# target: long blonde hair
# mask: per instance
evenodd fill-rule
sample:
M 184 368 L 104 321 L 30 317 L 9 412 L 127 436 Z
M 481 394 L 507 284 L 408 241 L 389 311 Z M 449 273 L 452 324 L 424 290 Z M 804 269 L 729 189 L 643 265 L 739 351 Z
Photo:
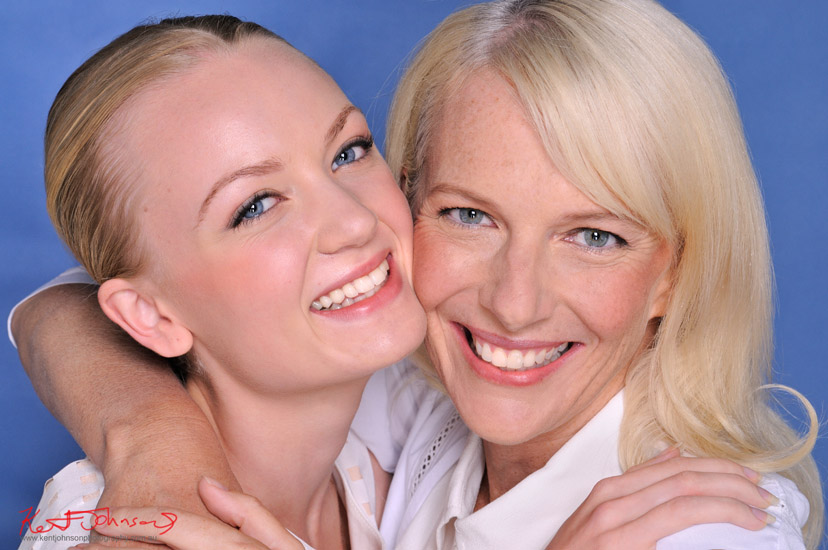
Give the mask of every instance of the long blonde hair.
M 422 200 L 428 166 L 428 146 L 439 122 L 442 106 L 472 73 L 483 68 L 498 72 L 513 87 L 557 168 L 588 197 L 617 215 L 637 221 L 668 241 L 676 251 L 671 299 L 651 347 L 630 370 L 626 382 L 620 458 L 625 468 L 644 461 L 661 442 L 677 443 L 689 454 L 727 458 L 764 472 L 780 472 L 793 480 L 810 501 L 811 513 L 804 531 L 810 549 L 817 546 L 822 532 L 823 506 L 819 476 L 811 454 L 819 426 L 813 407 L 797 392 L 811 424 L 802 438 L 770 407 L 768 383 L 771 374 L 772 274 L 763 203 L 747 150 L 735 101 L 717 60 L 698 36 L 660 5 L 650 0 L 513 0 L 474 5 L 451 16 L 429 35 L 399 84 L 388 122 L 386 157 L 416 212 Z
M 144 253 L 132 208 L 135 186 L 130 184 L 134 174 L 126 168 L 113 147 L 108 147 L 108 137 L 118 129 L 117 115 L 131 98 L 148 87 L 194 66 L 209 52 L 221 51 L 252 37 L 260 37 L 286 44 L 283 39 L 261 26 L 226 15 L 168 18 L 156 23 L 137 26 L 114 40 L 91 57 L 72 74 L 58 93 L 49 113 L 45 137 L 45 180 L 48 212 L 60 236 L 92 277 L 99 283 L 111 278 L 135 276 L 142 268 Z

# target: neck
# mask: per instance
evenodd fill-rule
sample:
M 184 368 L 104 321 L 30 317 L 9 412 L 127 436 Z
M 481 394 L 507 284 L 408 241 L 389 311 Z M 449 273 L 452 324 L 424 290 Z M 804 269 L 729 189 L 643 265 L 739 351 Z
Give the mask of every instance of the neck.
M 537 436 L 526 442 L 514 445 L 503 445 L 483 440 L 483 446 L 486 468 L 474 510 L 481 508 L 510 490 L 534 472 L 544 467 L 549 460 L 582 428 L 602 409 L 623 386 L 623 378 L 617 383 L 608 387 L 608 391 L 602 393 L 580 412 L 555 429 Z
M 206 375 L 192 378 L 187 384 L 188 391 L 210 420 L 222 444 L 232 470 L 245 493 L 254 496 L 292 532 L 316 548 L 339 548 L 343 546 L 342 523 L 331 518 L 342 518 L 335 486 L 332 482 L 334 463 L 345 442 L 349 428 L 357 409 L 367 378 L 290 394 L 277 395 L 260 393 L 238 382 L 220 369 L 212 369 L 208 380 Z

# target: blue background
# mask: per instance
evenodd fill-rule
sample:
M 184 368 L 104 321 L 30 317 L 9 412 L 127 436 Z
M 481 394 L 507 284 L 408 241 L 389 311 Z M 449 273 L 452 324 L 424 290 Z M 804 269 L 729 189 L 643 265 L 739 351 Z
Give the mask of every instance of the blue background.
M 46 112 L 61 84 L 78 65 L 103 44 L 148 17 L 226 12 L 266 25 L 314 58 L 339 82 L 348 97 L 365 111 L 380 143 L 384 134 L 385 113 L 404 58 L 423 36 L 450 12 L 471 2 L 458 0 L 318 1 L 301 5 L 284 1 L 197 1 L 154 0 L 133 3 L 85 0 L 69 1 L 6 2 L 0 22 L 0 174 L 0 259 L 0 312 L 6 313 L 19 298 L 73 263 L 54 233 L 45 212 L 42 179 L 42 141 Z M 730 0 L 664 0 L 664 4 L 706 38 L 729 75 L 737 97 L 766 200 L 778 289 L 776 328 L 776 380 L 802 390 L 824 418 L 828 372 L 824 351 L 828 322 L 828 247 L 824 233 L 828 215 L 828 5 L 824 0 Z M 0 436 L 5 443 L 0 468 L 0 548 L 16 548 L 22 515 L 19 511 L 38 503 L 44 481 L 66 463 L 82 455 L 70 437 L 38 401 L 11 345 L 0 344 L 0 356 L 6 382 L 0 386 Z M 821 440 L 815 452 L 823 477 L 828 477 L 828 443 Z

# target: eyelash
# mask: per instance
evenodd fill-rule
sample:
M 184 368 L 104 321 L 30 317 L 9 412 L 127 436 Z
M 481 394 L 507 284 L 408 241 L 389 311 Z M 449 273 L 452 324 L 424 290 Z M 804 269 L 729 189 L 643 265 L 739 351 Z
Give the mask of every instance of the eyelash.
M 590 252 L 599 253 L 605 250 L 615 248 L 623 248 L 628 246 L 628 242 L 618 235 L 612 232 L 592 227 L 583 227 L 575 230 L 570 234 L 570 239 L 581 235 L 589 231 L 603 233 L 615 240 L 615 244 L 612 246 L 592 247 L 586 242 L 586 238 L 584 238 L 585 243 L 582 245 L 579 243 L 575 243 L 581 246 L 585 246 Z
M 373 148 L 374 143 L 373 136 L 369 134 L 357 137 L 346 143 L 336 154 L 331 164 L 332 168 L 334 171 L 341 167 L 358 162 L 367 157 L 367 156 Z M 363 156 L 346 163 L 338 166 L 335 164 L 340 155 L 355 147 L 361 147 L 365 150 L 365 154 Z
M 465 229 L 474 229 L 478 227 L 490 227 L 490 225 L 464 223 L 461 221 L 455 220 L 451 218 L 451 212 L 464 210 L 467 211 L 472 211 L 487 217 L 493 226 L 495 223 L 491 216 L 486 212 L 477 208 L 465 207 L 449 207 L 439 210 L 438 217 L 447 219 L 456 226 Z
M 257 221 L 266 213 L 272 209 L 275 205 L 261 213 L 260 215 L 253 218 L 245 218 L 245 215 L 252 205 L 267 198 L 279 198 L 279 195 L 273 191 L 268 190 L 264 190 L 256 193 L 248 199 L 236 210 L 231 219 L 230 228 L 235 229 L 243 225 L 247 225 Z

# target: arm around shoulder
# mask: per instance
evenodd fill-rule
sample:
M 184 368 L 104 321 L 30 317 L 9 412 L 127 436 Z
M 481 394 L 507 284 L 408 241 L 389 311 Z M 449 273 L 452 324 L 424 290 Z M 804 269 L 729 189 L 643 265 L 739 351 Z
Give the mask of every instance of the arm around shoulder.
M 196 493 L 197 480 L 205 473 L 234 488 L 236 484 L 215 434 L 201 411 L 192 400 L 165 360 L 138 345 L 105 316 L 98 305 L 95 286 L 86 284 L 63 284 L 48 288 L 28 298 L 16 309 L 10 326 L 17 343 L 21 361 L 39 397 L 101 469 L 107 481 L 107 493 L 103 500 L 113 499 L 115 504 L 141 505 L 171 503 L 186 509 L 205 511 Z

